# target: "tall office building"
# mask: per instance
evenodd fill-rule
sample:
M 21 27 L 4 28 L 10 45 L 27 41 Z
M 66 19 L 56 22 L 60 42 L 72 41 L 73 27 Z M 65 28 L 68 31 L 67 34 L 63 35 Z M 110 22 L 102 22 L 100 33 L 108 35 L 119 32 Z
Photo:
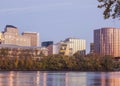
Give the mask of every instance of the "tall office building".
M 22 34 L 23 36 L 27 36 L 30 37 L 31 41 L 31 46 L 39 46 L 39 33 L 35 32 L 23 32 Z
M 30 37 L 21 35 L 19 35 L 19 31 L 17 27 L 10 25 L 6 25 L 6 26 L 3 32 L 0 33 L 0 37 L 1 35 L 0 39 L 0 43 L 3 44 L 9 44 L 23 46 L 30 46 Z
M 6 26 L 3 32 L 0 32 L 0 44 L 8 44 L 12 45 L 25 46 L 35 46 L 35 47 L 39 46 L 39 33 L 33 32 L 25 32 L 21 34 L 19 34 L 19 32 L 18 28 L 12 25 L 6 25 Z
M 95 30 L 94 31 L 94 52 L 101 55 L 112 55 L 112 56 L 116 57 L 120 56 L 120 29 L 116 28 L 103 28 Z

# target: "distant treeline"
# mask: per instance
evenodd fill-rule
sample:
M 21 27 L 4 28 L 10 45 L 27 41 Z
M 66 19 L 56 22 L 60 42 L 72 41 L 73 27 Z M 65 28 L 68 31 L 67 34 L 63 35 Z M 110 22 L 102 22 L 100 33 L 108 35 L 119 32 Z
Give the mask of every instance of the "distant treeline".
M 74 56 L 55 55 L 44 56 L 40 55 L 41 58 L 35 59 L 34 59 L 30 56 L 29 58 L 29 55 L 21 55 L 21 57 L 16 57 L 12 58 L 8 56 L 10 55 L 6 55 L 5 51 L 3 52 L 4 51 L 0 52 L 0 70 L 31 70 L 48 71 L 112 71 L 119 70 L 120 66 L 120 62 L 119 61 L 115 61 L 114 58 L 115 57 L 109 56 L 99 56 L 94 54 L 90 54 L 85 56 L 82 56 L 78 53 L 74 54 Z

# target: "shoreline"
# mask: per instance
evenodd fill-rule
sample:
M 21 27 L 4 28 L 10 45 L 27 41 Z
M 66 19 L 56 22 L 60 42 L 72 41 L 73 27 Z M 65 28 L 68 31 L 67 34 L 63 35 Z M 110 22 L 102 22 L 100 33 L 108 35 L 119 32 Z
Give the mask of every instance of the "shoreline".
M 0 72 L 4 72 L 7 71 L 5 72 L 10 71 L 24 71 L 22 72 L 27 71 L 31 72 L 29 71 L 35 71 L 48 72 L 120 72 L 120 71 L 86 71 L 74 70 L 0 70 Z

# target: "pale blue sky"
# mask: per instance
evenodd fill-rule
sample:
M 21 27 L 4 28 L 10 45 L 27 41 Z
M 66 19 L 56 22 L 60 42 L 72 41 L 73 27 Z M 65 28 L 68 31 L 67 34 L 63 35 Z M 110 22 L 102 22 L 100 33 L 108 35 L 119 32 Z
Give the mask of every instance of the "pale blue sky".
M 55 43 L 61 41 L 59 40 L 63 40 L 68 37 L 74 37 L 78 38 L 85 39 L 87 43 L 87 53 L 89 50 L 89 43 L 92 42 L 93 42 L 93 30 L 96 29 L 103 27 L 120 27 L 120 21 L 116 20 L 108 19 L 110 20 L 105 20 L 103 19 L 102 10 L 97 8 L 98 3 L 97 0 L 1 0 L 0 5 L 0 31 L 3 31 L 3 29 L 7 23 L 8 24 L 13 25 L 19 28 L 20 32 L 27 31 L 39 32 L 40 34 L 40 41 L 42 41 L 53 40 Z

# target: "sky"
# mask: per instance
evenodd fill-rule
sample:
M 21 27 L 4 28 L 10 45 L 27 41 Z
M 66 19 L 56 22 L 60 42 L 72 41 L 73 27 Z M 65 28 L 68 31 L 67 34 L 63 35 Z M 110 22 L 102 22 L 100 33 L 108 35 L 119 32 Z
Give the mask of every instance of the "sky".
M 47 41 L 54 41 L 54 43 L 56 43 L 69 37 L 79 38 L 82 39 L 86 40 L 86 44 L 87 54 L 89 51 L 89 46 L 92 41 L 93 43 L 93 30 L 98 29 L 104 27 L 115 27 L 119 28 L 120 26 L 120 20 L 116 19 L 115 20 L 111 19 L 109 19 L 105 20 L 103 17 L 102 12 L 103 14 L 103 9 L 99 9 L 97 8 L 98 4 L 101 4 L 96 0 L 0 0 L 0 31 L 3 31 L 6 25 L 13 25 L 19 28 L 20 33 L 27 31 L 32 32 L 38 32 L 40 35 L 40 42 Z

